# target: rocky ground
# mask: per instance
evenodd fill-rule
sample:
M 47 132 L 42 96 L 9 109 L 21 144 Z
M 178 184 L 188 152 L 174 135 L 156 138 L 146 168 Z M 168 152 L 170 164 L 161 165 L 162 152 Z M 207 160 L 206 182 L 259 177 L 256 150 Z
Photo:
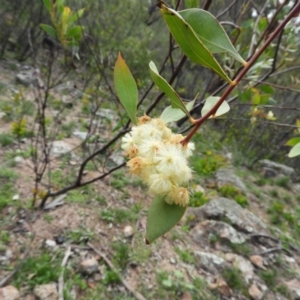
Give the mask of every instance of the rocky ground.
M 18 89 L 29 102 L 32 92 L 31 82 L 24 87 L 24 78 L 16 77 L 21 86 L 15 84 L 15 76 L 21 67 L 17 65 L 9 70 L 1 65 L 1 81 L 2 97 L 0 107 L 1 141 L 0 160 L 1 164 L 0 175 L 0 299 L 12 300 L 55 299 L 204 299 L 237 299 L 271 300 L 300 299 L 300 213 L 299 204 L 300 182 L 295 171 L 289 167 L 265 160 L 258 163 L 254 171 L 233 164 L 230 156 L 223 149 L 215 150 L 203 145 L 203 140 L 196 141 L 197 151 L 191 161 L 195 173 L 191 188 L 192 192 L 191 205 L 181 222 L 166 235 L 150 245 L 144 244 L 144 239 L 147 211 L 151 199 L 139 181 L 129 176 L 124 168 L 100 181 L 79 190 L 72 191 L 50 200 L 44 210 L 32 209 L 31 205 L 34 174 L 30 155 L 27 150 L 30 144 L 30 138 L 23 138 L 20 144 L 11 133 L 11 121 L 7 107 Z M 70 135 L 62 135 L 55 141 L 53 149 L 53 171 L 52 183 L 62 187 L 70 175 L 65 170 L 77 169 L 80 158 L 71 156 L 66 159 L 61 155 L 78 146 L 88 133 L 74 126 Z M 86 178 L 94 178 L 96 170 L 90 169 L 85 174 Z M 68 122 L 76 118 L 74 113 Z

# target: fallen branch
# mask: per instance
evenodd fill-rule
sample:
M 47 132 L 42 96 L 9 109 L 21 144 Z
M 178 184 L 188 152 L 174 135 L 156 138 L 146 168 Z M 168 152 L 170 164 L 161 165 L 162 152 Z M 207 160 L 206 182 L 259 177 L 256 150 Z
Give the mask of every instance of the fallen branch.
M 292 257 L 293 256 L 291 252 L 281 246 L 277 247 L 271 248 L 257 254 L 258 255 L 262 255 L 278 252 L 283 251 L 287 253 L 288 255 Z
M 61 265 L 62 269 L 59 277 L 58 284 L 58 292 L 59 296 L 58 300 L 64 300 L 63 292 L 64 284 L 64 270 L 67 263 L 69 257 L 72 253 L 71 251 L 71 247 L 68 247 L 67 251 L 66 252 Z
M 27 247 L 23 257 L 19 263 L 17 265 L 14 270 L 0 281 L 0 287 L 1 287 L 5 286 L 8 281 L 19 271 L 28 255 L 31 247 L 31 245 L 35 237 L 35 234 L 33 234 L 30 241 L 28 246 Z
M 133 289 L 121 276 L 117 270 L 114 267 L 111 261 L 107 258 L 105 254 L 102 253 L 94 247 L 91 243 L 87 243 L 88 246 L 104 260 L 111 270 L 119 276 L 121 282 L 128 291 L 133 294 L 136 299 L 141 300 L 146 300 L 146 298 L 138 292 L 134 290 Z

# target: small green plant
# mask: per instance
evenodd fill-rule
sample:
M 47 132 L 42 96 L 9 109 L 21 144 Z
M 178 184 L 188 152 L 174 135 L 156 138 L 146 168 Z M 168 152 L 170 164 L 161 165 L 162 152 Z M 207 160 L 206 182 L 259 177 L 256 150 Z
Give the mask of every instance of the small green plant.
M 14 141 L 14 139 L 12 135 L 10 134 L 3 133 L 1 134 L 0 135 L 0 145 L 3 147 L 11 145 Z
M 120 278 L 119 274 L 118 274 L 115 272 L 111 270 L 107 270 L 103 273 L 105 274 L 104 276 L 103 283 L 106 285 L 116 284 L 120 283 Z
M 283 188 L 288 189 L 289 187 L 290 178 L 288 176 L 284 176 L 282 177 L 278 177 L 280 178 L 276 179 L 275 184 Z
M 248 293 L 247 290 L 247 286 L 243 278 L 242 272 L 237 268 L 235 267 L 231 268 L 227 267 L 229 268 L 225 268 L 222 272 L 222 275 L 229 287 L 236 291 L 240 291 L 245 295 L 249 294 Z
M 246 243 L 240 244 L 230 243 L 230 246 L 233 252 L 239 254 L 240 254 L 247 257 L 248 256 L 251 254 L 251 250 L 250 246 Z
M 254 183 L 259 186 L 263 186 L 267 184 L 268 182 L 269 181 L 265 178 L 257 178 Z
M 191 165 L 198 176 L 210 176 L 212 175 L 220 168 L 227 165 L 226 158 L 218 154 L 216 154 L 211 151 L 207 151 L 203 153 L 202 153 L 200 157 L 195 155 L 191 158 Z
M 51 282 L 57 282 L 61 270 L 60 266 L 61 260 L 59 259 L 54 260 L 53 257 L 46 253 L 45 253 L 40 256 L 36 257 L 29 257 L 25 259 L 22 265 L 20 270 L 15 275 L 13 280 L 13 284 L 18 288 L 25 285 L 24 283 L 32 289 L 35 285 L 40 284 L 45 284 Z
M 271 197 L 278 198 L 279 196 L 278 191 L 274 189 L 272 189 L 272 191 L 271 189 L 269 193 Z
M 130 255 L 130 249 L 128 245 L 128 244 L 121 242 L 116 242 L 112 244 L 112 247 L 114 251 L 115 251 L 113 259 L 114 265 L 119 267 L 121 269 L 125 269 L 125 268 L 129 261 Z
M 74 14 L 69 7 L 64 5 L 65 0 L 56 1 L 56 2 L 49 0 L 43 0 L 44 4 L 50 15 L 53 26 L 45 24 L 40 24 L 40 27 L 48 34 L 53 38 L 57 40 L 61 43 L 63 47 L 67 48 L 71 48 L 76 56 L 78 57 L 78 46 L 83 34 L 83 27 L 78 25 L 73 24 L 81 18 L 84 12 L 84 9 L 80 9 Z
M 191 263 L 189 264 L 195 263 L 195 258 L 191 252 L 189 250 L 185 249 L 181 249 L 177 247 L 176 246 L 175 250 L 178 254 L 181 260 L 186 263 Z
M 118 223 L 122 223 L 126 221 L 129 222 L 135 221 L 136 220 L 138 216 L 134 211 L 126 209 L 106 209 L 101 212 L 101 219 L 107 222 Z
M 124 176 L 124 172 L 123 171 L 113 172 L 113 178 L 111 182 L 111 184 L 114 188 L 122 190 L 125 187 L 130 183 L 130 179 L 129 181 L 128 176 Z
M 218 189 L 218 190 L 221 196 L 228 198 L 230 198 L 234 200 L 243 207 L 247 206 L 248 204 L 247 198 L 242 194 L 242 192 L 233 186 L 229 184 L 227 184 L 222 186 Z
M 67 237 L 73 242 L 71 243 L 80 244 L 84 244 L 93 239 L 95 233 L 88 228 L 82 227 L 79 228 L 74 230 L 73 230 L 67 233 Z
M 205 193 L 199 192 L 195 192 L 195 193 L 191 195 L 190 199 L 189 206 L 194 207 L 198 207 L 203 205 L 207 203 L 208 202 L 208 198 L 203 194 Z
M 270 269 L 268 270 L 261 270 L 258 272 L 258 276 L 262 279 L 269 288 L 272 289 L 274 288 L 277 282 L 277 271 L 274 269 Z
M 7 244 L 9 243 L 10 239 L 10 233 L 8 231 L 4 230 L 2 231 L 0 231 L 0 243 Z
M 23 118 L 22 117 L 19 121 L 15 121 L 11 123 L 12 133 L 14 135 L 18 138 L 20 139 L 21 138 L 32 137 L 32 132 L 27 130 L 27 121 Z

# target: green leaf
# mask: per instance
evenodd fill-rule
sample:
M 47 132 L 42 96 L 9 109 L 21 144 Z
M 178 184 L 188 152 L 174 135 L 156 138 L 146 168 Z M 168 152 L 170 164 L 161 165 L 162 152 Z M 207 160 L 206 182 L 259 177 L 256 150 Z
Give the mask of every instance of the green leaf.
M 295 137 L 293 138 L 292 138 L 284 144 L 287 146 L 294 146 L 299 143 L 300 143 L 300 137 Z
M 185 0 L 185 5 L 186 3 L 187 8 L 193 8 L 198 7 L 199 4 L 199 0 Z
M 186 211 L 186 207 L 175 205 L 171 205 L 165 202 L 163 197 L 156 196 L 153 200 L 149 208 L 146 229 L 146 242 L 149 244 L 153 242 L 156 239 L 163 235 L 174 227 L 180 220 Z
M 174 38 L 180 47 L 183 53 L 191 60 L 203 66 L 213 70 L 215 72 L 221 77 L 227 81 L 231 83 L 232 82 L 225 72 L 221 67 L 210 51 L 207 48 L 199 39 L 196 34 L 191 27 L 183 18 L 179 13 L 172 9 L 168 7 L 164 2 L 160 1 L 159 3 L 161 11 L 169 29 Z
M 78 19 L 82 17 L 83 14 L 85 9 L 83 8 L 81 9 L 79 9 L 76 13 L 72 14 L 69 18 L 68 23 L 70 25 L 77 21 Z
M 185 114 L 181 109 L 173 108 L 171 107 L 173 106 L 169 106 L 165 108 L 160 117 L 166 124 L 170 122 L 174 122 L 179 120 L 185 116 Z M 186 104 L 185 105 L 187 110 L 189 111 L 193 108 L 195 101 L 194 99 L 193 101 L 189 102 Z
M 259 88 L 257 89 L 260 89 L 263 93 L 273 95 L 275 91 L 273 87 L 269 85 L 261 85 L 257 87 Z
M 57 39 L 57 35 L 55 29 L 53 27 L 46 24 L 40 24 L 40 27 L 48 34 L 52 37 L 56 39 Z
M 217 97 L 211 96 L 207 98 L 203 107 L 201 111 L 201 115 L 203 116 L 219 101 L 220 97 Z M 210 116 L 210 118 L 215 117 L 217 117 L 226 113 L 230 110 L 229 104 L 225 101 L 224 101 L 218 109 L 214 116 Z
M 136 114 L 137 110 L 138 94 L 137 86 L 135 81 L 128 67 L 119 52 L 115 66 L 114 71 L 114 82 L 117 94 L 129 117 L 133 123 L 133 124 L 137 125 L 137 121 Z
M 193 8 L 189 9 L 178 12 L 183 18 L 191 27 L 194 31 L 199 39 L 207 48 L 207 49 L 213 53 L 221 53 L 225 52 L 243 64 L 247 64 L 239 54 L 232 44 L 224 29 L 213 15 L 206 11 L 201 9 Z
M 83 28 L 80 26 L 75 26 L 73 27 L 68 29 L 66 35 L 67 39 L 71 39 L 71 38 L 77 41 L 79 41 L 80 40 L 82 36 L 82 32 Z
M 179 96 L 169 83 L 161 76 L 159 74 L 154 62 L 151 61 L 149 64 L 150 70 L 150 74 L 153 81 L 170 99 L 171 101 L 171 106 L 174 108 L 178 108 L 185 112 L 188 116 L 189 114 L 184 104 Z
M 51 0 L 43 0 L 43 2 L 46 8 L 50 13 L 51 10 Z
M 295 145 L 290 151 L 288 155 L 288 157 L 292 158 L 293 157 L 300 155 L 300 143 L 299 143 Z

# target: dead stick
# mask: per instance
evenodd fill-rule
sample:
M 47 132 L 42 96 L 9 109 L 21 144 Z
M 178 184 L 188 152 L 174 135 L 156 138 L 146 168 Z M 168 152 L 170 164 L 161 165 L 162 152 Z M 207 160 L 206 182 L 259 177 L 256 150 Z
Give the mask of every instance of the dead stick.
M 18 272 L 22 266 L 29 253 L 31 246 L 32 243 L 34 239 L 35 235 L 36 234 L 33 234 L 30 241 L 28 246 L 27 246 L 26 250 L 22 259 L 11 273 L 9 274 L 0 281 L 0 287 L 2 287 Z
M 62 269 L 60 274 L 58 282 L 58 286 L 59 300 L 64 300 L 63 292 L 64 284 L 64 270 L 67 263 L 69 257 L 72 253 L 71 251 L 71 247 L 68 247 L 68 248 L 66 252 L 61 265 Z
M 141 300 L 146 300 L 146 298 L 138 292 L 133 290 L 131 286 L 123 279 L 119 273 L 114 267 L 111 261 L 107 258 L 105 254 L 102 253 L 94 247 L 91 243 L 87 243 L 88 246 L 104 260 L 111 270 L 119 276 L 120 280 L 127 290 L 134 295 L 136 299 Z

